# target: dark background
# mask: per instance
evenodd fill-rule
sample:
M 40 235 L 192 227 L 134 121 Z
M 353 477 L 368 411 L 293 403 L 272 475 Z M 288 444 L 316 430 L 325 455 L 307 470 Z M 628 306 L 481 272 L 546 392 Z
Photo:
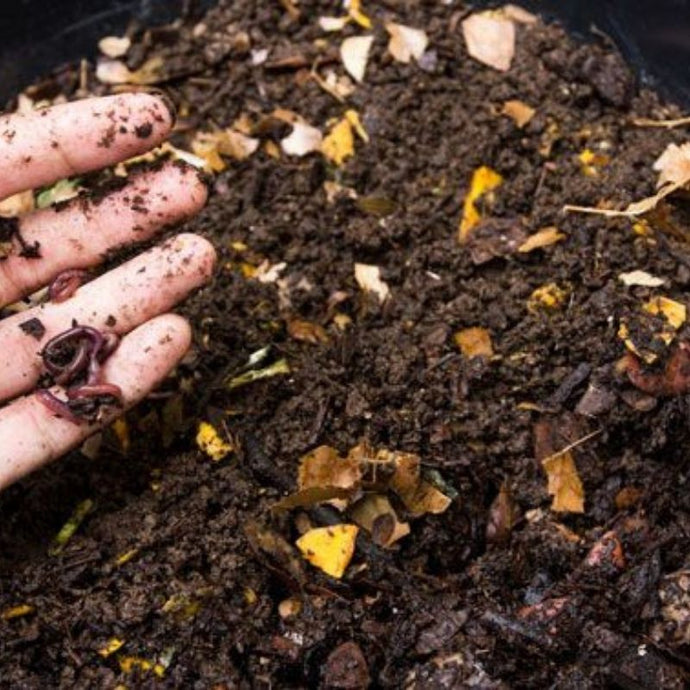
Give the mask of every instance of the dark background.
M 147 24 L 162 23 L 183 12 L 198 11 L 200 5 L 211 4 L 210 0 L 58 0 L 17 0 L 11 3 L 6 0 L 0 4 L 0 103 L 4 103 L 15 92 L 35 77 L 64 62 L 93 55 L 97 40 L 106 35 L 120 33 L 133 17 Z M 641 79 L 658 87 L 668 96 L 690 106 L 690 0 L 525 0 L 522 4 L 549 17 L 557 18 L 585 37 L 592 25 L 610 36 L 637 69 Z M 476 5 L 498 4 L 479 0 Z

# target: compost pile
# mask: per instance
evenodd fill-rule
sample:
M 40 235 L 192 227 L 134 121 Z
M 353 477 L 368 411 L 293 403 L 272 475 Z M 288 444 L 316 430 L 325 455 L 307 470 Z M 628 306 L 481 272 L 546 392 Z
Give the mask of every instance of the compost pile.
M 629 69 L 603 38 L 586 45 L 512 7 L 483 15 L 459 3 L 381 3 L 239 0 L 155 30 L 138 27 L 100 47 L 110 56 L 64 68 L 24 91 L 12 108 L 152 86 L 164 89 L 178 106 L 178 126 L 164 153 L 204 165 L 213 188 L 208 206 L 184 228 L 208 236 L 222 257 L 214 282 L 182 306 L 197 334 L 193 350 L 159 392 L 86 447 L 7 490 L 0 498 L 0 683 L 1 687 L 397 688 L 684 688 L 690 675 L 690 495 L 687 490 L 690 426 L 686 293 L 690 282 L 685 121 L 650 126 L 681 114 L 635 84 Z M 659 175 L 671 184 L 641 210 L 627 205 L 654 195 Z M 599 212 L 563 211 L 568 204 Z M 103 179 L 80 179 L 83 188 Z

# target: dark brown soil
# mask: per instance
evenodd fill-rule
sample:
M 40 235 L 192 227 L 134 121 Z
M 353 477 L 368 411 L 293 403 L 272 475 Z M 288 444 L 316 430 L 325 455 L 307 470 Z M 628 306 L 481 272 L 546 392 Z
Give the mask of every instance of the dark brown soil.
M 0 686 L 11 688 L 167 687 L 192 688 L 393 688 L 684 688 L 690 679 L 690 586 L 688 582 L 690 397 L 647 398 L 614 369 L 625 350 L 617 334 L 619 320 L 656 293 L 684 302 L 690 285 L 690 252 L 677 238 L 633 233 L 631 222 L 562 213 L 562 205 L 633 201 L 654 191 L 652 164 L 669 142 L 685 140 L 685 131 L 635 128 L 630 118 L 676 115 L 651 93 L 636 90 L 620 58 L 601 45 L 579 45 L 556 26 L 519 26 L 516 60 L 507 74 L 480 65 L 466 54 L 455 3 L 389 3 L 364 9 L 427 30 L 436 60 L 404 67 L 385 56 L 386 37 L 379 27 L 366 77 L 350 100 L 371 137 L 341 169 L 332 168 L 319 156 L 278 160 L 261 151 L 217 176 L 206 210 L 184 228 L 211 237 L 222 257 L 215 280 L 181 308 L 195 326 L 196 348 L 165 387 L 168 399 L 152 399 L 128 416 L 133 445 L 125 455 L 109 432 L 95 460 L 76 453 L 7 490 L 0 499 L 0 612 L 25 603 L 34 609 L 29 614 L 0 622 Z M 277 107 L 295 110 L 320 127 L 346 109 L 299 70 L 252 66 L 246 47 L 226 41 L 228 24 L 248 33 L 252 48 L 271 48 L 269 60 L 301 55 L 310 66 L 320 32 L 315 17 L 334 13 L 335 3 L 300 1 L 301 19 L 292 22 L 280 3 L 242 0 L 210 12 L 205 35 L 192 39 L 190 24 L 157 33 L 135 47 L 132 68 L 151 55 L 164 54 L 171 79 L 164 85 L 187 124 L 228 126 L 241 112 L 268 113 Z M 343 453 L 364 439 L 375 446 L 417 453 L 458 495 L 444 514 L 419 518 L 396 548 L 383 551 L 362 533 L 351 568 L 339 582 L 255 538 L 258 533 L 294 543 L 305 514 L 273 514 L 270 506 L 295 487 L 298 459 L 317 445 L 329 444 Z M 497 233 L 518 225 L 528 232 L 556 224 L 567 240 L 528 254 L 509 253 L 478 264 L 455 237 L 471 173 L 488 164 L 506 178 L 480 236 L 490 246 Z M 554 451 L 597 431 L 573 452 L 585 488 L 584 514 L 551 512 L 539 441 Z M 250 353 L 270 344 L 293 372 L 228 392 L 222 380 L 241 369 Z M 239 451 L 216 464 L 195 447 L 194 434 L 200 418 L 228 428 Z M 506 482 L 522 515 L 506 541 L 486 541 L 490 506 Z M 383 220 L 345 198 L 329 204 L 322 185 L 328 179 L 397 204 Z M 466 360 L 453 342 L 453 333 L 474 325 L 490 330 L 496 357 Z M 378 264 L 392 294 L 384 306 L 361 292 L 354 280 L 354 262 Z M 95 506 L 61 554 L 48 556 L 51 540 L 80 502 L 90 498 Z M 531 313 L 525 304 L 535 288 L 553 282 L 570 291 L 561 310 Z M 239 263 L 285 262 L 282 288 L 244 277 Z M 306 343 L 289 337 L 286 323 L 296 318 L 323 325 L 329 342 Z M 495 111 L 509 98 L 537 107 L 537 114 L 523 130 Z M 583 175 L 578 153 L 607 141 L 609 162 L 594 178 Z M 639 269 L 666 280 L 662 289 L 623 286 L 618 274 Z M 150 669 L 120 670 L 122 655 L 167 662 L 161 679 Z M 329 299 L 338 290 L 348 294 L 338 308 L 353 320 L 343 332 L 333 322 Z M 587 389 L 596 386 L 601 403 L 590 417 L 574 411 Z M 313 526 L 342 521 L 333 508 L 305 510 Z M 293 596 L 303 603 L 298 615 L 283 618 L 278 604 Z M 126 644 L 106 659 L 97 653 L 114 636 Z M 687 219 L 682 199 L 670 202 L 678 224 Z M 127 562 L 117 566 L 117 557 L 136 549 Z M 63 76 L 63 90 L 77 87 Z

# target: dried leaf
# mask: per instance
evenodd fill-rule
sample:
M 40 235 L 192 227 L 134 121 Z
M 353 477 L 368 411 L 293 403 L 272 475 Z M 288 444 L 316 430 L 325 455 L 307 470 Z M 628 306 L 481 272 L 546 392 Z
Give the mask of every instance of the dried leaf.
M 385 217 L 395 212 L 397 205 L 395 201 L 385 197 L 367 196 L 357 198 L 355 204 L 361 211 L 380 217 Z
M 492 201 L 491 194 L 502 183 L 503 179 L 501 175 L 490 168 L 486 166 L 481 166 L 473 172 L 469 190 L 464 200 L 462 217 L 459 229 L 459 241 L 462 243 L 466 242 L 472 229 L 480 222 L 482 216 L 476 205 L 479 200 L 486 196 L 489 203 Z
M 293 126 L 292 132 L 286 137 L 281 140 L 280 144 L 283 151 L 286 155 L 303 156 L 313 152 L 317 152 L 321 150 L 323 140 L 323 136 L 320 130 L 308 124 L 301 122 L 295 122 Z
M 304 320 L 294 319 L 287 322 L 287 328 L 289 336 L 296 340 L 310 343 L 315 345 L 320 344 L 328 344 L 329 338 L 324 328 L 318 324 Z
M 527 253 L 537 249 L 546 247 L 565 239 L 566 235 L 560 232 L 556 226 L 549 226 L 539 230 L 528 238 L 517 250 L 521 253 Z
M 584 513 L 584 491 L 571 451 L 565 451 L 546 458 L 541 462 L 548 477 L 548 484 L 547 491 L 553 498 L 551 509 L 557 512 L 565 512 Z
M 657 187 L 661 187 L 667 183 L 683 185 L 687 184 L 690 180 L 690 141 L 679 146 L 674 143 L 669 144 L 653 165 L 653 169 L 659 172 L 659 177 L 657 183 Z
M 471 359 L 475 357 L 484 357 L 489 358 L 493 356 L 493 351 L 490 334 L 486 329 L 478 327 L 471 327 L 455 333 L 454 340 L 456 344 L 466 358 Z
M 23 617 L 32 613 L 35 611 L 35 607 L 27 604 L 22 604 L 10 607 L 5 609 L 0 612 L 0 620 L 5 620 L 5 621 Z
M 497 543 L 503 543 L 507 541 L 514 526 L 519 518 L 520 514 L 511 492 L 507 485 L 503 484 L 500 489 L 498 494 L 492 503 L 489 510 L 489 518 L 487 523 L 486 534 L 487 541 Z
M 690 117 L 683 117 L 678 119 L 656 120 L 645 118 L 632 118 L 631 123 L 636 126 L 643 127 L 650 127 L 669 128 L 669 129 L 677 127 L 690 125 Z
M 300 490 L 313 487 L 336 487 L 351 489 L 358 486 L 362 478 L 362 469 L 360 463 L 352 457 L 342 458 L 334 448 L 327 446 L 321 446 L 301 458 L 298 476 L 298 486 Z
M 97 653 L 102 657 L 105 658 L 116 652 L 125 644 L 124 640 L 114 637 L 108 640 L 104 647 L 100 648 Z
M 229 157 L 239 161 L 244 160 L 250 156 L 259 148 L 259 139 L 253 138 L 231 129 L 227 129 L 216 132 L 197 132 L 191 143 L 193 153 L 205 161 L 208 171 L 219 172 L 225 169 L 226 165 L 220 155 Z
M 412 58 L 419 60 L 425 51 L 428 44 L 428 38 L 425 32 L 422 30 L 391 22 L 387 22 L 385 27 L 390 36 L 388 46 L 388 50 L 396 61 L 406 64 L 410 62 Z
M 395 469 L 389 485 L 391 489 L 396 492 L 412 515 L 418 516 L 428 513 L 438 514 L 444 512 L 452 504 L 452 499 L 443 493 L 430 483 L 421 478 L 420 457 L 410 453 L 379 451 L 375 457 L 379 462 L 386 461 L 391 462 Z
M 398 517 L 387 497 L 379 494 L 367 494 L 350 509 L 349 513 L 352 520 L 365 530 L 370 533 L 375 544 L 387 548 L 397 541 L 410 533 L 409 523 L 399 521 Z
M 272 506 L 272 510 L 276 511 L 289 510 L 296 508 L 310 508 L 323 503 L 330 503 L 339 507 L 345 506 L 347 503 L 358 491 L 354 488 L 345 488 L 333 486 L 314 486 L 296 492 L 287 496 Z
M 633 271 L 619 274 L 618 278 L 627 286 L 659 287 L 665 283 L 664 279 L 656 277 L 642 270 L 635 270 Z
M 663 199 L 684 186 L 684 184 L 676 183 L 669 183 L 664 186 L 654 195 L 630 204 L 623 210 L 619 210 L 591 207 L 585 207 L 573 205 L 565 205 L 562 209 L 566 212 L 572 212 L 583 213 L 608 217 L 621 217 L 634 218 L 646 214 L 655 208 L 658 204 Z
M 687 316 L 687 310 L 685 304 L 670 299 L 662 296 L 653 298 L 643 306 L 644 310 L 653 315 L 662 315 L 671 327 L 675 330 L 679 328 L 685 323 Z
M 560 309 L 566 302 L 569 295 L 569 291 L 560 287 L 554 283 L 549 283 L 534 290 L 528 300 L 527 307 L 530 312 L 535 313 L 544 310 L 554 311 Z
M 234 451 L 234 445 L 224 440 L 215 428 L 209 423 L 201 421 L 199 425 L 196 437 L 197 446 L 214 461 L 219 461 Z
M 502 111 L 502 114 L 511 118 L 520 129 L 526 126 L 536 113 L 535 109 L 520 100 L 509 100 L 504 103 Z
M 382 303 L 388 298 L 390 291 L 389 286 L 380 278 L 380 267 L 373 265 L 355 263 L 354 267 L 355 279 L 359 286 L 366 292 L 371 292 L 377 295 L 378 299 Z
M 330 576 L 338 579 L 342 577 L 354 554 L 356 539 L 359 529 L 356 525 L 348 524 L 340 524 L 327 527 L 316 528 L 308 531 L 295 542 L 297 546 L 307 561 Z
M 485 11 L 471 15 L 462 22 L 462 29 L 468 52 L 471 57 L 482 63 L 501 71 L 507 71 L 511 66 L 515 50 L 515 30 L 514 23 L 500 12 L 492 11 Z
M 347 119 L 343 118 L 334 125 L 322 142 L 321 151 L 326 158 L 339 166 L 348 158 L 354 154 L 354 138 L 351 124 Z
M 123 57 L 128 51 L 131 45 L 131 40 L 127 37 L 108 36 L 101 39 L 98 44 L 99 50 L 107 57 L 113 59 Z
M 340 55 L 344 66 L 347 72 L 358 82 L 362 82 L 365 74 L 369 53 L 374 38 L 371 34 L 366 36 L 358 36 L 346 38 L 342 43 L 340 47 Z

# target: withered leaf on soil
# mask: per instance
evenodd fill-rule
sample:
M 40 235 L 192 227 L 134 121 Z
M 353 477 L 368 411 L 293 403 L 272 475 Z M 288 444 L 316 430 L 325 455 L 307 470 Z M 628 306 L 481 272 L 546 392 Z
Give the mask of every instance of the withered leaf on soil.
M 373 265 L 355 263 L 354 268 L 355 279 L 358 285 L 366 292 L 370 292 L 376 295 L 382 304 L 389 296 L 390 292 L 389 286 L 382 280 L 380 275 L 381 271 L 380 267 Z
M 243 530 L 250 545 L 255 552 L 261 552 L 270 558 L 273 566 L 282 571 L 300 585 L 304 584 L 307 578 L 303 562 L 294 547 L 282 537 L 279 533 L 256 521 L 249 521 L 243 525 Z
M 498 494 L 492 503 L 489 510 L 489 516 L 486 529 L 486 537 L 488 542 L 503 543 L 508 539 L 512 530 L 519 518 L 520 513 L 508 486 L 504 482 L 501 486 Z
M 331 503 L 337 506 L 342 506 L 355 495 L 359 492 L 356 488 L 346 488 L 326 485 L 324 486 L 315 486 L 300 490 L 285 497 L 272 506 L 273 511 L 285 511 L 297 508 L 310 508 L 323 503 Z
M 338 579 L 342 577 L 354 554 L 356 539 L 359 529 L 356 525 L 348 524 L 340 524 L 330 526 L 311 529 L 299 538 L 295 543 L 307 561 L 330 576 Z
M 515 43 L 516 33 L 513 21 L 499 11 L 490 10 L 472 14 L 462 22 L 462 30 L 469 55 L 480 62 L 501 71 L 506 71 L 510 69 L 515 51 Z
M 572 453 L 568 451 L 562 451 L 544 459 L 542 465 L 547 475 L 548 481 L 547 491 L 553 498 L 551 508 L 557 512 L 567 512 L 584 513 L 584 489 L 576 467 Z
M 323 445 L 305 455 L 301 458 L 298 475 L 298 486 L 300 490 L 313 487 L 326 486 L 334 486 L 349 489 L 357 486 L 362 478 L 362 468 L 359 461 L 349 455 L 343 459 L 333 447 Z
M 466 358 L 471 359 L 475 357 L 484 357 L 489 358 L 493 356 L 493 350 L 490 333 L 486 329 L 478 327 L 472 327 L 457 332 L 454 336 L 454 340 L 456 344 Z
M 526 253 L 549 246 L 565 239 L 566 235 L 560 232 L 556 226 L 549 226 L 541 229 L 532 235 L 528 237 L 526 241 L 518 247 L 518 252 L 522 253 Z
M 361 210 L 367 213 L 380 217 L 384 217 L 393 214 L 397 207 L 397 203 L 392 199 L 376 196 L 366 196 L 364 197 L 358 197 L 355 202 L 355 205 Z
M 686 142 L 680 146 L 674 143 L 669 144 L 653 165 L 653 169 L 659 173 L 659 177 L 657 183 L 657 187 L 661 187 L 667 183 L 678 184 L 684 185 L 690 181 L 690 142 Z
M 385 548 L 389 547 L 397 541 L 410 533 L 409 523 L 400 521 L 388 498 L 384 495 L 369 493 L 353 505 L 349 513 L 352 520 L 372 535 L 374 543 Z
M 330 341 L 327 332 L 321 325 L 304 320 L 297 319 L 293 319 L 287 322 L 287 328 L 289 336 L 296 340 L 313 344 L 326 344 Z
M 534 108 L 519 100 L 509 100 L 504 103 L 502 113 L 503 114 L 511 118 L 520 129 L 526 126 L 534 116 L 536 112 Z
M 370 50 L 374 38 L 371 34 L 366 36 L 355 36 L 344 39 L 340 47 L 340 53 L 343 64 L 347 72 L 358 82 L 362 82 L 364 78 Z
M 396 61 L 407 64 L 413 59 L 419 60 L 425 51 L 428 44 L 428 35 L 422 30 L 391 22 L 387 22 L 385 27 L 390 36 L 388 50 Z

